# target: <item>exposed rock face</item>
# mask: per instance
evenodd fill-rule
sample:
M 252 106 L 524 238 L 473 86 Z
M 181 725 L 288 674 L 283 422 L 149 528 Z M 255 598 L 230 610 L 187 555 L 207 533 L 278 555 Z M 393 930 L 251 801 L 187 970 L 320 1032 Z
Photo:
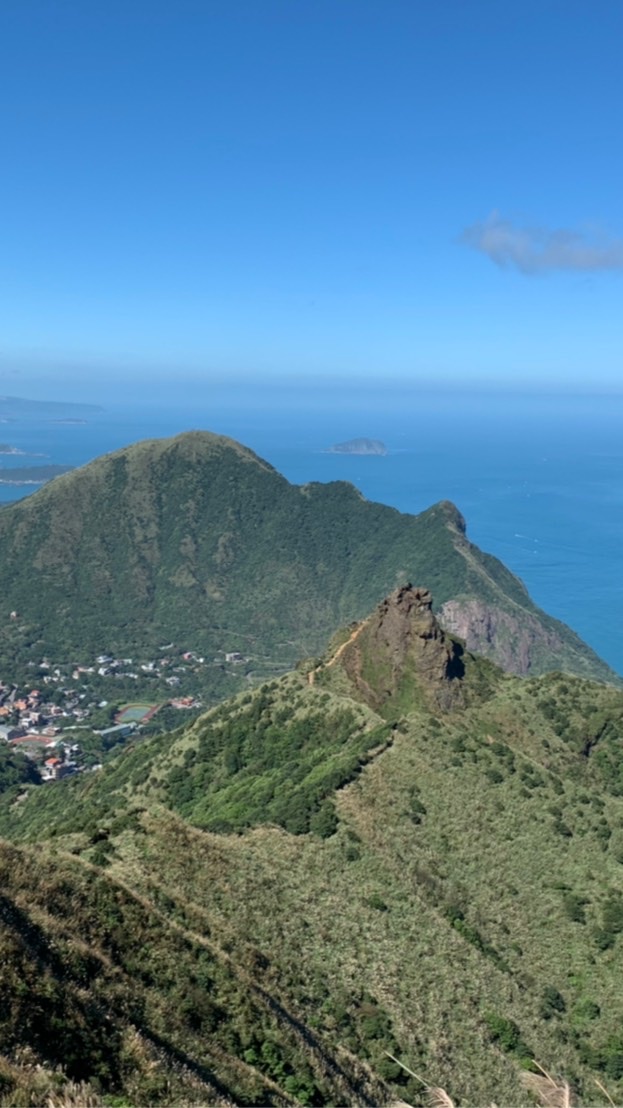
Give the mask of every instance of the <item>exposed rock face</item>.
M 378 606 L 372 636 L 381 650 L 388 653 L 396 670 L 401 671 L 410 655 L 416 663 L 418 675 L 429 684 L 451 679 L 455 666 L 454 643 L 449 642 L 432 611 L 433 598 L 429 590 L 406 585 L 397 589 Z
M 424 699 L 434 703 L 437 707 L 452 708 L 462 702 L 461 680 L 464 670 L 461 658 L 462 648 L 445 634 L 432 611 L 432 596 L 428 589 L 413 587 L 409 584 L 397 589 L 381 603 L 344 650 L 343 667 L 366 701 L 377 710 L 390 701 L 409 703 Z
M 442 606 L 440 614 L 444 627 L 464 640 L 468 650 L 494 660 L 506 671 L 524 676 L 534 670 L 541 672 L 540 661 L 542 655 L 552 656 L 562 649 L 560 638 L 555 631 L 548 631 L 537 619 L 522 612 L 520 618 L 514 619 L 512 614 L 499 608 L 490 607 L 476 599 L 451 599 Z

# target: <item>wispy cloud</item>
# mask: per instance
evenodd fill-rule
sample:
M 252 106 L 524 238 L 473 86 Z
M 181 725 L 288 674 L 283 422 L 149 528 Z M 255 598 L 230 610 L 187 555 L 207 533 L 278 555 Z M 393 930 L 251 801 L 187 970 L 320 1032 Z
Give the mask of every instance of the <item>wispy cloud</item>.
M 584 233 L 567 229 L 551 229 L 540 227 L 520 227 L 505 219 L 497 212 L 493 212 L 486 220 L 467 227 L 460 238 L 463 243 L 484 254 L 502 268 L 514 268 L 527 275 L 543 274 L 557 270 L 583 272 L 592 272 L 623 269 L 623 240 L 600 234 Z

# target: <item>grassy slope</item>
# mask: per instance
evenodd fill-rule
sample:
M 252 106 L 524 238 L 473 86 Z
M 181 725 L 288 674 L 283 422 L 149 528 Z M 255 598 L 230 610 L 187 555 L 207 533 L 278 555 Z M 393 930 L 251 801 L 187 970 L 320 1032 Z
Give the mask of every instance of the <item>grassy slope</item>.
M 185 731 L 146 742 L 122 754 L 99 776 L 39 792 L 4 817 L 4 833 L 34 839 L 51 834 L 59 849 L 75 852 L 74 866 L 96 862 L 172 922 L 218 943 L 256 984 L 269 981 L 271 990 L 328 1053 L 345 1051 L 395 1083 L 392 1094 L 416 1105 L 424 1101 L 416 1081 L 405 1083 L 384 1052 L 397 1055 L 431 1084 L 440 1084 L 467 1103 L 528 1103 L 520 1068 L 529 1057 L 575 1082 L 585 1103 L 602 1103 L 592 1079 L 604 1080 L 614 1097 L 623 1093 L 622 1005 L 617 975 L 623 939 L 623 761 L 620 750 L 623 695 L 614 689 L 557 675 L 526 681 L 500 675 L 481 682 L 476 659 L 472 679 L 480 694 L 465 698 L 466 707 L 450 713 L 430 713 L 416 694 L 393 730 L 366 707 L 296 673 L 214 711 Z M 305 1073 L 317 1096 L 332 1095 L 324 1077 Z M 226 822 L 246 834 L 216 835 L 200 828 Z M 252 1066 L 267 1069 L 254 1039 L 248 1050 Z M 300 1065 L 286 1043 L 286 1070 Z M 326 813 L 312 834 L 305 832 L 319 812 Z M 194 829 L 168 806 L 201 826 Z M 326 819 L 328 805 L 338 822 Z
M 337 1058 L 329 1043 L 316 1045 L 312 1029 L 296 1025 L 270 975 L 258 981 L 261 955 L 249 947 L 244 958 L 232 958 L 225 944 L 213 939 L 205 920 L 190 920 L 178 912 L 164 891 L 144 895 L 129 888 L 123 878 L 108 874 L 84 861 L 58 851 L 31 851 L 0 844 L 0 872 L 2 880 L 0 949 L 3 1004 L 0 1025 L 0 1104 L 42 1104 L 41 1089 L 32 1089 L 32 1069 L 38 1065 L 63 1072 L 74 1082 L 87 1082 L 91 1090 L 115 1098 L 116 1105 L 185 1104 L 284 1104 L 351 1100 L 367 1104 L 377 1102 L 383 1091 L 356 1061 Z M 168 848 L 179 846 L 173 829 L 167 829 Z
M 480 552 L 465 539 L 457 510 L 444 502 L 415 517 L 364 500 L 353 487 L 343 482 L 293 487 L 271 467 L 239 444 L 201 431 L 173 438 L 142 443 L 98 460 L 55 481 L 31 497 L 0 510 L 0 586 L 7 610 L 18 610 L 19 621 L 0 620 L 0 653 L 6 666 L 15 657 L 24 662 L 48 652 L 56 661 L 83 659 L 108 648 L 120 654 L 150 651 L 167 641 L 211 655 L 217 650 L 241 650 L 252 655 L 257 668 L 274 663 L 286 669 L 300 657 L 317 653 L 337 626 L 363 615 L 397 584 L 409 580 L 429 586 L 438 607 L 451 598 L 474 597 L 509 614 L 518 629 L 527 621 L 543 638 L 533 648 L 536 672 L 556 666 L 607 680 L 614 675 L 575 634 L 534 607 L 521 583 L 495 559 Z M 205 670 L 215 694 L 222 675 Z

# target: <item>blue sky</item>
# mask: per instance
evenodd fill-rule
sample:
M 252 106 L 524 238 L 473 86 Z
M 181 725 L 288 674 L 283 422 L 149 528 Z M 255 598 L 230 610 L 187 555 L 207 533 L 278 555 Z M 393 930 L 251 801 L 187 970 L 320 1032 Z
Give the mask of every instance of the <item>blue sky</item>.
M 618 0 L 437 0 L 148 0 L 5 0 L 0 8 L 0 131 L 2 135 L 0 285 L 0 386 L 17 393 L 21 383 L 75 374 L 145 377 L 187 376 L 376 378 L 511 385 L 619 386 L 622 348 L 623 240 L 620 49 L 623 33 L 623 8 Z

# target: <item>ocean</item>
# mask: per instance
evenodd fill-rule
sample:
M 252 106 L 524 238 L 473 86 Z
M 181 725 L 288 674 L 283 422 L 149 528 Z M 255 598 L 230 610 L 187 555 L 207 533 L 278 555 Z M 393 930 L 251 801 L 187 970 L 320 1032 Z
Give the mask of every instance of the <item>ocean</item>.
M 623 674 L 623 585 L 620 574 L 623 537 L 623 396 L 521 395 L 422 391 L 392 386 L 324 391 L 319 387 L 284 390 L 246 386 L 195 386 L 178 389 L 155 387 L 146 395 L 91 393 L 104 407 L 85 424 L 24 420 L 0 424 L 0 440 L 28 453 L 46 456 L 1 455 L 1 467 L 49 463 L 75 465 L 144 438 L 161 437 L 192 429 L 207 429 L 236 438 L 265 458 L 292 482 L 343 480 L 351 481 L 366 497 L 414 514 L 443 498 L 454 502 L 466 518 L 468 537 L 483 549 L 499 557 L 525 583 L 536 603 L 571 626 L 616 670 Z M 356 437 L 380 438 L 390 451 L 387 456 L 360 456 L 326 453 L 331 444 Z M 31 494 L 33 486 L 0 486 L 0 502 Z

